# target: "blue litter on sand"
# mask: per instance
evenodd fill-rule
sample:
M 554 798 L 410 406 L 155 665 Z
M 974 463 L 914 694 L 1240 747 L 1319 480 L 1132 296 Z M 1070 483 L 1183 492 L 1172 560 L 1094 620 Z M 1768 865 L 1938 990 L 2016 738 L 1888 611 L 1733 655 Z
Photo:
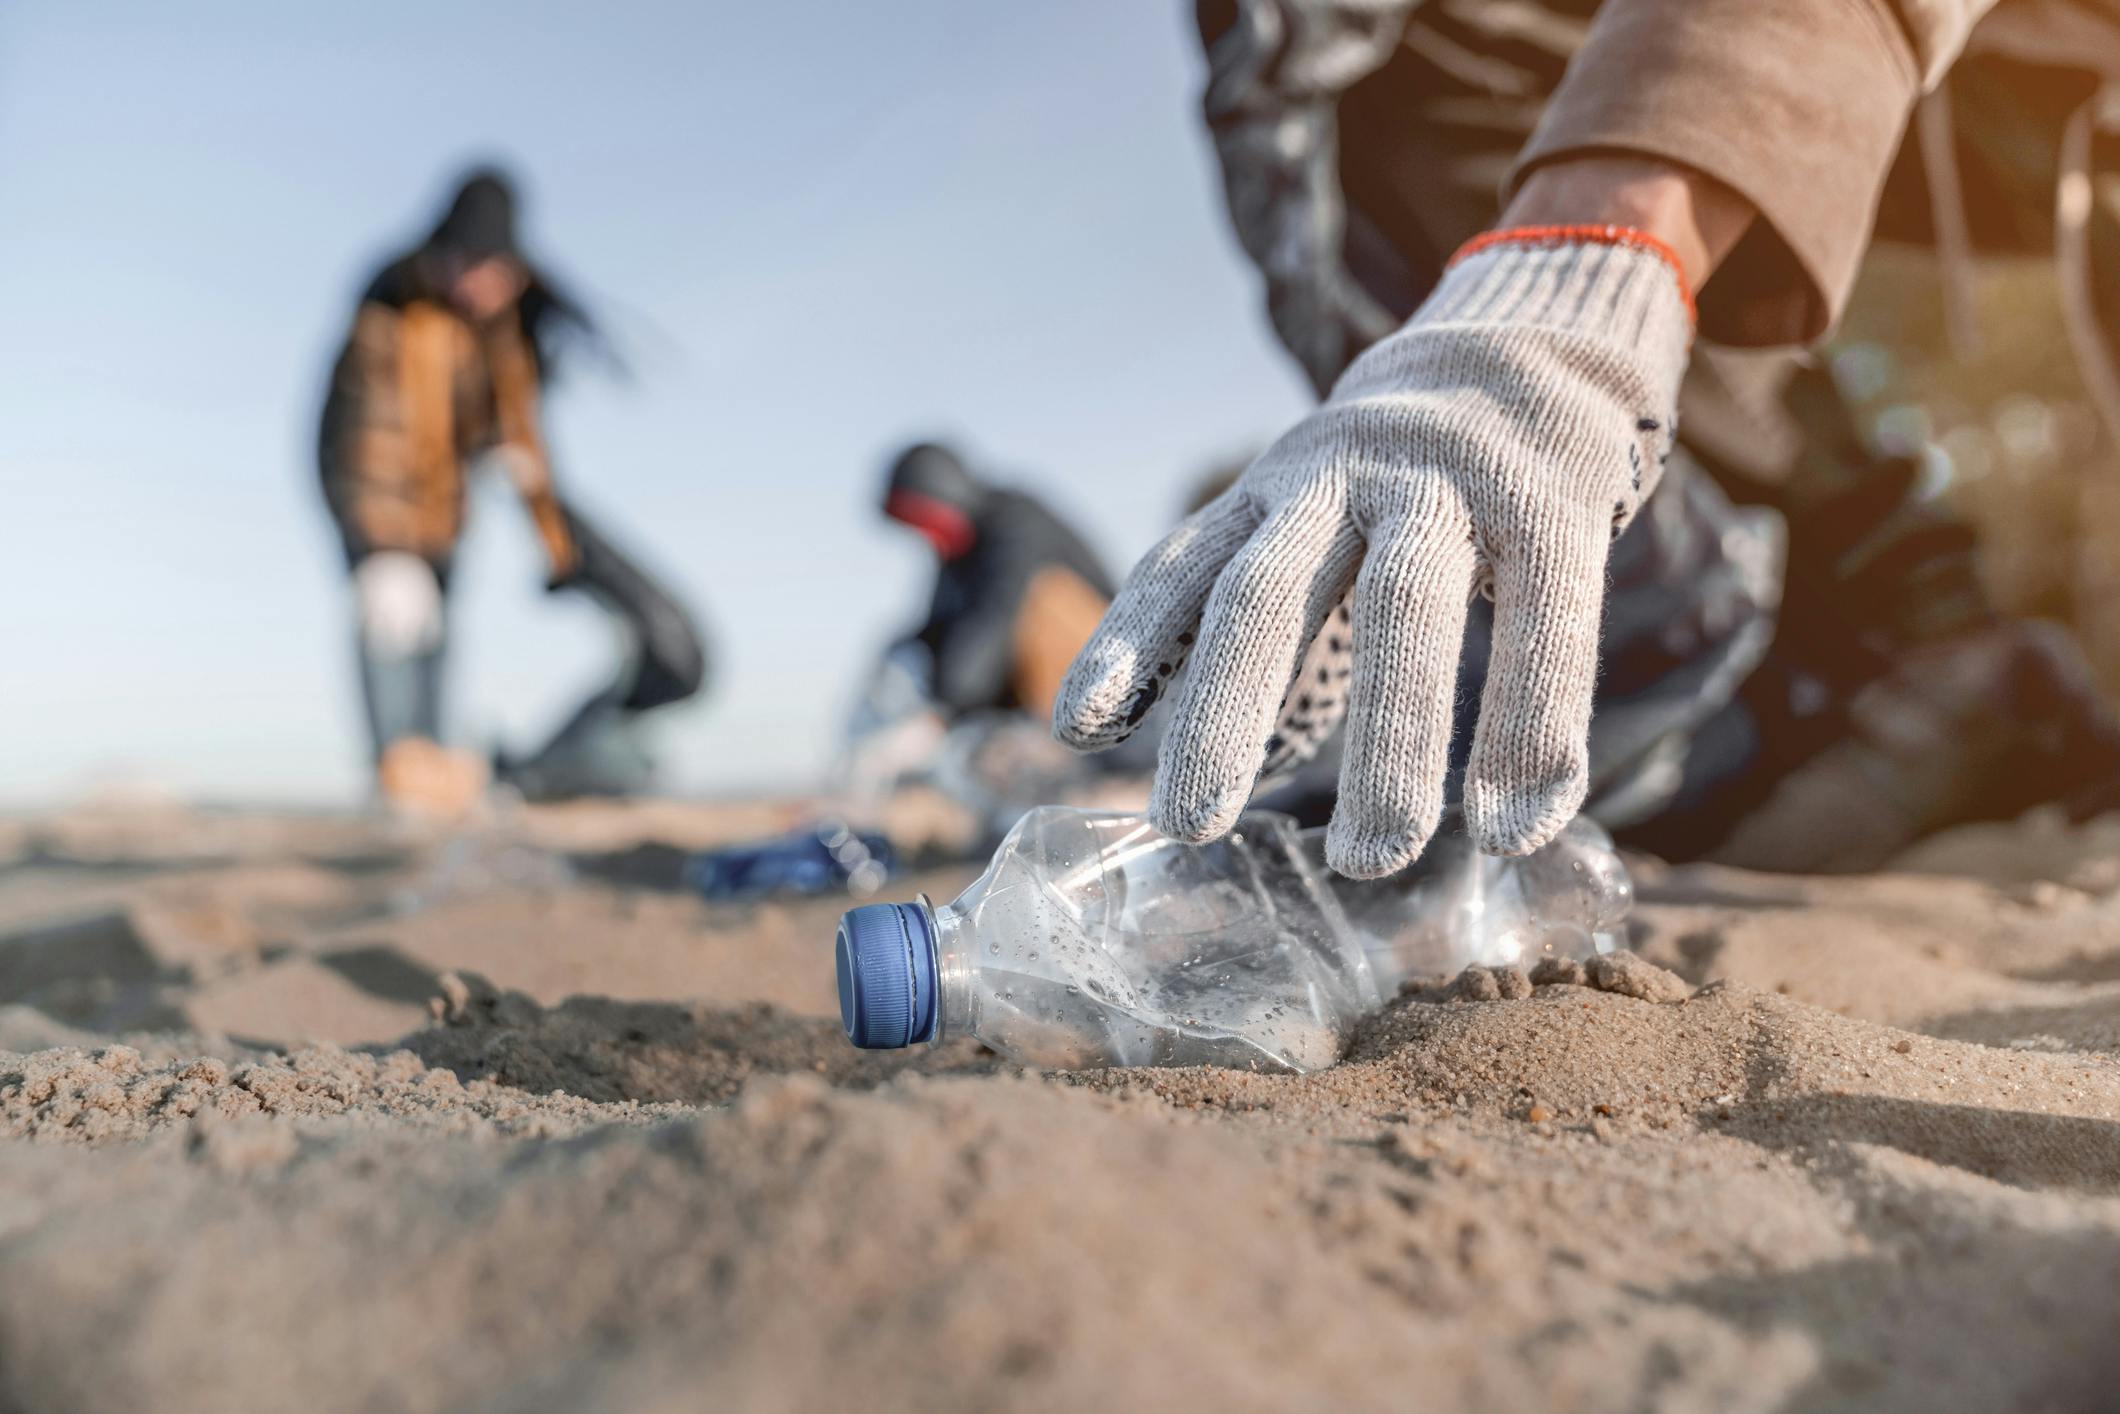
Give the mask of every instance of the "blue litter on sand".
M 742 901 L 777 895 L 811 896 L 843 892 L 865 897 L 900 872 L 894 850 L 884 836 L 854 831 L 835 823 L 801 829 L 777 838 L 721 848 L 694 855 L 685 866 L 685 879 L 703 896 L 712 901 Z

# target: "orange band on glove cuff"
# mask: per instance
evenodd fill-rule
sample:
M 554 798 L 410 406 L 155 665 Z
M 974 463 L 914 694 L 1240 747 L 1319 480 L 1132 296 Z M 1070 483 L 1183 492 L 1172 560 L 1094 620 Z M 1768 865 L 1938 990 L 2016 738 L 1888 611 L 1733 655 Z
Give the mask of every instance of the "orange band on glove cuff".
M 1662 240 L 1639 229 L 1614 225 L 1579 224 L 1517 227 L 1487 232 L 1468 241 L 1452 255 L 1448 265 L 1453 266 L 1483 251 L 1497 247 L 1514 245 L 1538 247 L 1578 244 L 1600 244 L 1624 246 L 1654 254 L 1667 265 L 1677 283 L 1689 320 L 1697 324 L 1697 312 L 1692 291 L 1676 252 Z

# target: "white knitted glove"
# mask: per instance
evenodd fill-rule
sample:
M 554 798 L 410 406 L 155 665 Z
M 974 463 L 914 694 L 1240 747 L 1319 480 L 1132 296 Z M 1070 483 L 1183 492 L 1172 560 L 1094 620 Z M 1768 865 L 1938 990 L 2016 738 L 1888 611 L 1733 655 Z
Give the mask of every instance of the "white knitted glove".
M 1103 749 L 1128 736 L 1192 652 L 1161 755 L 1149 817 L 1168 836 L 1197 843 L 1222 835 L 1242 812 L 1266 759 L 1287 754 L 1291 734 L 1314 746 L 1344 709 L 1348 734 L 1327 859 L 1342 875 L 1380 878 L 1416 859 L 1439 821 L 1461 645 L 1471 593 L 1484 589 L 1496 599 L 1493 651 L 1464 791 L 1465 820 L 1478 846 L 1492 853 L 1523 854 L 1551 840 L 1580 807 L 1587 785 L 1587 742 L 1608 547 L 1654 487 L 1671 444 L 1676 398 L 1691 339 L 1691 305 L 1671 255 L 1649 237 L 1613 227 L 1504 232 L 1469 245 L 1411 321 L 1360 356 L 1317 409 L 1267 450 L 1225 494 L 1184 522 L 1141 561 L 1066 677 L 1055 707 L 1055 735 L 1079 750 Z
M 360 630 L 367 651 L 377 657 L 395 660 L 430 651 L 441 643 L 444 627 L 443 600 L 435 570 L 422 558 L 402 551 L 379 551 L 362 557 L 352 574 Z

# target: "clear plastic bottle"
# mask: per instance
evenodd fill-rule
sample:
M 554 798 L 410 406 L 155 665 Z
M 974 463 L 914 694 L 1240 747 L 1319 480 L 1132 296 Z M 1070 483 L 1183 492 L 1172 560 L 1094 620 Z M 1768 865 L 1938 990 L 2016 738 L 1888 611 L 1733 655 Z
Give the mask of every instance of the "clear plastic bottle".
M 1480 853 L 1454 821 L 1447 819 L 1420 859 L 1404 871 L 1381 880 L 1357 881 L 1326 875 L 1370 962 L 1378 988 L 1388 997 L 1405 979 L 1451 975 L 1469 966 L 1533 966 L 1548 958 L 1584 959 L 1619 946 L 1619 931 L 1633 904 L 1633 885 L 1609 835 L 1592 820 L 1578 815 L 1550 844 L 1526 857 L 1497 857 Z M 1323 830 L 1300 837 L 1311 858 L 1323 869 Z
M 1205 1064 L 1307 1072 L 1337 1061 L 1355 1027 L 1403 977 L 1485 961 L 1530 961 L 1532 953 L 1588 952 L 1626 910 L 1625 874 L 1607 843 L 1578 829 L 1527 860 L 1493 861 L 1439 841 L 1435 865 L 1412 876 L 1368 885 L 1334 877 L 1322 866 L 1322 841 L 1279 814 L 1249 814 L 1226 839 L 1195 848 L 1166 840 L 1140 818 L 1048 806 L 1027 813 L 999 848 L 988 871 L 952 904 L 871 904 L 843 916 L 836 945 L 842 1019 L 850 1040 L 864 1048 L 892 1048 L 970 1034 L 1020 1063 L 1055 1068 Z

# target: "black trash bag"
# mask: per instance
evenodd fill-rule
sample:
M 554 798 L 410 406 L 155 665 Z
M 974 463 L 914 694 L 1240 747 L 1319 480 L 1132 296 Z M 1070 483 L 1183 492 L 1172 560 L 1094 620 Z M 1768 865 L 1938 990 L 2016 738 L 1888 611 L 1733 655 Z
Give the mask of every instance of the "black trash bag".
M 554 592 L 585 594 L 613 619 L 625 644 L 614 680 L 588 698 L 542 746 L 520 759 L 497 753 L 495 776 L 531 800 L 638 794 L 653 788 L 658 768 L 639 725 L 644 714 L 694 697 L 704 689 L 708 675 L 707 653 L 692 618 L 673 596 L 572 506 L 562 510 L 579 555 L 578 567 Z

